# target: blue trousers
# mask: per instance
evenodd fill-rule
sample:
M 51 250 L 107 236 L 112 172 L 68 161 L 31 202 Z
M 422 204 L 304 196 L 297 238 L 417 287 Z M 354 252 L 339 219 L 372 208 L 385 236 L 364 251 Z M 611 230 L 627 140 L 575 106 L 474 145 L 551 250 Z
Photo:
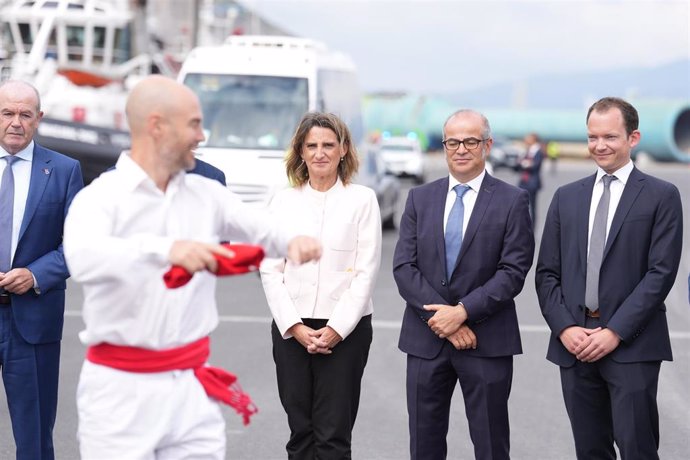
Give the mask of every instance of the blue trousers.
M 41 344 L 30 344 L 20 335 L 13 320 L 11 305 L 0 305 L 0 365 L 16 447 L 16 460 L 54 460 L 54 452 L 52 434 L 56 416 L 58 389 L 60 342 Z
M 454 390 L 459 382 L 463 394 L 471 439 L 474 445 L 475 459 L 480 460 L 508 460 L 510 446 L 509 431 L 508 401 L 512 384 L 513 356 L 485 358 L 472 356 L 465 352 L 456 350 L 447 340 L 439 355 L 431 360 L 407 354 L 407 399 L 410 439 L 410 459 L 415 460 L 441 460 L 447 457 L 446 437 L 448 433 L 451 401 Z
M 660 362 L 645 362 L 619 363 L 607 356 L 593 363 L 585 363 L 578 361 L 569 368 L 560 368 L 562 388 L 566 409 L 570 420 L 576 448 L 576 455 L 579 460 L 613 460 L 617 458 L 613 442 L 618 446 L 622 459 L 658 460 L 659 434 L 659 419 L 656 399 L 660 366 Z M 588 318 L 585 327 L 596 328 L 601 324 L 599 319 Z

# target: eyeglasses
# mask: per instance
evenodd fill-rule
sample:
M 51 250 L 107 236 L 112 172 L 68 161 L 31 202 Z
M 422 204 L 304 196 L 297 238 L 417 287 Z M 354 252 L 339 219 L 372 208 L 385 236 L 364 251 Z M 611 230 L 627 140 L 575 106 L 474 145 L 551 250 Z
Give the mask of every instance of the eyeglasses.
M 483 142 L 487 141 L 489 139 L 478 139 L 470 137 L 462 140 L 452 138 L 442 141 L 444 148 L 448 151 L 455 151 L 459 149 L 460 145 L 463 145 L 465 149 L 469 151 L 474 150 Z

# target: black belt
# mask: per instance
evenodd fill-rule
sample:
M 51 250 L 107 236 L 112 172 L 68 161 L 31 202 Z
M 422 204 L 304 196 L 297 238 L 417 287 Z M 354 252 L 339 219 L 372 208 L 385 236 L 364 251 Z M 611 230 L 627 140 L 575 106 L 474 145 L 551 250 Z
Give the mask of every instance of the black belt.
M 11 298 L 9 294 L 0 294 L 0 305 L 10 305 L 11 303 Z

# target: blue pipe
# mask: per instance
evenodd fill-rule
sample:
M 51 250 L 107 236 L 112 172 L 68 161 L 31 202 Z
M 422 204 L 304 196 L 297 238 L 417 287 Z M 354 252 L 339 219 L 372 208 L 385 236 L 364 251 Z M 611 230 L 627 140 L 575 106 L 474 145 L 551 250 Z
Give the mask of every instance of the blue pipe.
M 397 135 L 416 130 L 423 138 L 440 138 L 442 134 L 442 126 L 448 116 L 458 108 L 440 99 L 414 96 L 404 96 L 396 98 L 370 97 L 365 100 L 364 113 L 368 128 L 381 132 L 385 130 Z M 634 153 L 645 152 L 660 161 L 677 161 L 690 164 L 690 102 L 657 102 L 643 101 L 633 103 L 639 112 L 640 122 L 641 140 Z M 520 139 L 530 132 L 536 132 L 543 138 L 549 140 L 573 142 L 586 142 L 586 110 L 478 109 L 489 119 L 494 135 L 516 139 Z

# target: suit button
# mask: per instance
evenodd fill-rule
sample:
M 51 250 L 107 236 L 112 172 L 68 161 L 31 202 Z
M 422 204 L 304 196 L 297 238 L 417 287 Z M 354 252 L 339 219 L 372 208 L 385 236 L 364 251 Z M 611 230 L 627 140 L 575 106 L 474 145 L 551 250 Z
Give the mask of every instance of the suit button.
M 442 280 L 441 281 L 442 286 L 446 286 L 446 280 L 444 279 Z

